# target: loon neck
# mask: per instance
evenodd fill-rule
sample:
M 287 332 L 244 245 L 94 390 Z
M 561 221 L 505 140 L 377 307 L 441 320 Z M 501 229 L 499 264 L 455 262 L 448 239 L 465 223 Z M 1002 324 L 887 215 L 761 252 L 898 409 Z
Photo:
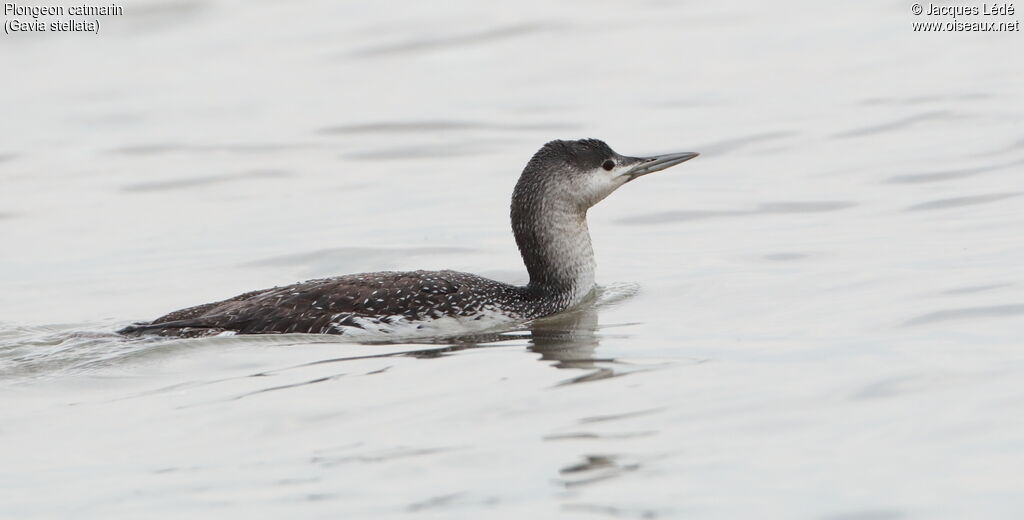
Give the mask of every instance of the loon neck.
M 551 301 L 563 309 L 579 303 L 592 290 L 594 283 L 595 262 L 586 219 L 586 211 L 570 205 L 562 205 L 534 199 L 523 201 L 514 198 L 512 208 L 512 226 L 517 244 L 530 277 L 530 282 L 526 287 L 527 293 L 531 298 Z

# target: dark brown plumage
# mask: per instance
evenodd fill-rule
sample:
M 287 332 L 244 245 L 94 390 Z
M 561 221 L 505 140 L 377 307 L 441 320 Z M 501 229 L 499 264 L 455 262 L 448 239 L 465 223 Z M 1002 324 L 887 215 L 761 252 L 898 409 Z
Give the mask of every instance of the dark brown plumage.
M 362 328 L 368 319 L 385 325 L 394 320 L 404 319 L 413 322 L 446 316 L 471 317 L 494 307 L 496 301 L 507 303 L 501 309 L 519 319 L 530 319 L 547 309 L 530 305 L 529 290 L 466 273 L 451 271 L 413 271 L 364 273 L 331 278 L 311 280 L 291 285 L 250 292 L 222 301 L 179 310 L 161 317 L 148 324 L 134 325 L 121 330 L 125 334 L 145 333 L 181 336 L 202 336 L 231 331 L 243 334 L 280 333 L 303 333 L 340 334 L 348 327 Z

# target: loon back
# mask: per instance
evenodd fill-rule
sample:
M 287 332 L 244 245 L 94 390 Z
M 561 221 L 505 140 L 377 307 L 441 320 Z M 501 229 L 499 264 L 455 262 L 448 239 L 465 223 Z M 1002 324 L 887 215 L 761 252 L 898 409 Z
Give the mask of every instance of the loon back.
M 309 281 L 246 293 L 226 300 L 175 311 L 149 323 L 129 326 L 119 332 L 126 334 L 144 333 L 181 336 L 206 336 L 230 331 L 241 334 L 289 333 L 348 334 L 365 331 L 385 334 L 395 331 L 425 329 L 436 320 L 450 318 L 460 322 L 472 321 L 483 322 L 526 320 L 557 311 L 552 304 L 545 307 L 531 304 L 534 299 L 524 288 L 499 282 L 471 274 L 452 271 L 413 271 L 364 273 Z
M 310 333 L 329 334 L 415 332 L 430 334 L 466 332 L 513 321 L 523 321 L 554 314 L 582 301 L 594 288 L 594 259 L 585 216 L 589 208 L 623 185 L 639 177 L 692 159 L 696 153 L 681 153 L 642 158 L 620 156 L 600 140 L 588 139 L 576 141 L 553 141 L 544 145 L 530 160 L 516 184 L 511 203 L 512 230 L 531 280 L 526 286 L 514 286 L 467 273 L 447 271 L 377 272 L 321 279 L 246 293 L 226 300 L 175 311 L 149 323 L 138 324 L 121 329 L 120 333 L 200 336 L 230 332 L 246 334 L 277 333 Z

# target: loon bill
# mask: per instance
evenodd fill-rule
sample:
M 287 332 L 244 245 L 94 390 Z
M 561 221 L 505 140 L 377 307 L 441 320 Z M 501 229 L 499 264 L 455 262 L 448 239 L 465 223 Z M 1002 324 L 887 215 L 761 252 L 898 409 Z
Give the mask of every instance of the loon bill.
M 429 334 L 480 329 L 508 322 L 529 320 L 557 313 L 581 302 L 593 290 L 595 265 L 585 212 L 621 186 L 641 176 L 674 166 L 696 157 L 698 153 L 677 153 L 647 157 L 620 156 L 601 140 L 585 139 L 573 141 L 554 140 L 544 145 L 528 162 L 514 189 L 511 204 L 512 231 L 530 278 L 526 286 L 515 286 L 466 273 L 450 271 L 375 272 L 306 281 L 292 285 L 254 291 L 225 300 L 174 311 L 149 323 L 135 324 L 118 331 L 123 334 L 151 334 L 194 337 L 226 333 L 250 334 L 299 333 L 371 335 L 407 332 Z

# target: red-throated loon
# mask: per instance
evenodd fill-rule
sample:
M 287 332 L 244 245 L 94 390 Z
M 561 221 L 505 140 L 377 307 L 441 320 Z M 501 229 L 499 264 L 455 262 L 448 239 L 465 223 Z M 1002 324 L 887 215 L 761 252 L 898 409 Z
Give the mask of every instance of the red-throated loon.
M 572 141 L 555 140 L 544 145 L 527 164 L 516 185 L 511 202 L 512 229 L 530 278 L 526 286 L 515 286 L 466 273 L 450 271 L 375 272 L 312 280 L 287 286 L 249 292 L 229 299 L 175 311 L 148 323 L 137 324 L 118 331 L 124 334 L 154 334 L 178 336 L 201 336 L 233 332 L 240 334 L 299 333 L 372 335 L 411 331 L 427 334 L 460 330 L 477 330 L 502 323 L 531 320 L 557 313 L 581 302 L 594 288 L 594 257 L 586 221 L 587 210 L 621 186 L 638 177 L 667 168 L 696 157 L 698 153 L 677 153 L 640 158 L 619 155 L 601 140 L 587 139 Z

